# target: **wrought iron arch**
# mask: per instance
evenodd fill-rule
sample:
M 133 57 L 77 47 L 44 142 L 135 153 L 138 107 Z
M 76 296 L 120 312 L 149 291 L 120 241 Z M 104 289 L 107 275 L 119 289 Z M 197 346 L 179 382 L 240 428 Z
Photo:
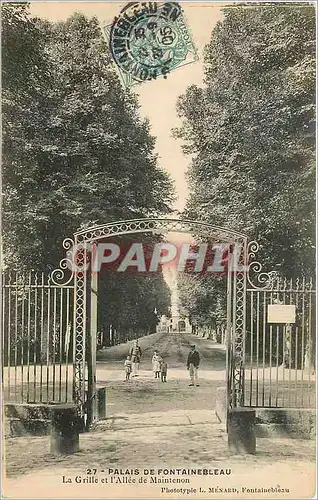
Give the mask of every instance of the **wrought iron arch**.
M 97 241 L 101 239 L 115 235 L 119 235 L 136 233 L 155 232 L 180 232 L 198 234 L 199 232 L 201 236 L 214 237 L 227 242 L 234 242 L 240 239 L 247 239 L 246 235 L 242 233 L 226 228 L 213 225 L 205 222 L 182 219 L 166 218 L 145 218 L 141 219 L 135 219 L 112 222 L 87 228 L 80 231 L 76 232 L 74 236 L 77 243 Z
M 67 257 L 61 261 L 60 268 L 53 271 L 51 277 L 52 281 L 63 286 L 65 278 L 65 269 L 71 269 L 75 250 L 76 252 L 76 271 L 68 278 L 67 283 L 74 282 L 74 313 L 73 332 L 75 345 L 73 395 L 74 400 L 83 414 L 85 403 L 85 349 L 87 325 L 87 282 L 89 274 L 86 270 L 87 254 L 89 244 L 100 241 L 109 237 L 137 233 L 153 233 L 160 234 L 170 232 L 182 232 L 213 239 L 220 242 L 240 244 L 242 249 L 239 263 L 243 269 L 247 269 L 250 249 L 250 255 L 253 259 L 259 247 L 255 241 L 248 244 L 248 236 L 232 229 L 217 226 L 200 221 L 170 218 L 143 218 L 110 222 L 87 228 L 74 233 L 74 239 L 67 238 L 63 243 L 63 247 L 67 250 Z M 243 383 L 243 363 L 245 324 L 247 279 L 251 280 L 245 271 L 237 271 L 233 274 L 229 268 L 228 277 L 228 322 L 228 339 L 229 361 L 228 369 L 229 407 L 239 405 L 242 399 Z M 258 262 L 252 262 L 256 271 L 262 268 Z M 262 273 L 262 284 L 264 284 L 264 277 Z

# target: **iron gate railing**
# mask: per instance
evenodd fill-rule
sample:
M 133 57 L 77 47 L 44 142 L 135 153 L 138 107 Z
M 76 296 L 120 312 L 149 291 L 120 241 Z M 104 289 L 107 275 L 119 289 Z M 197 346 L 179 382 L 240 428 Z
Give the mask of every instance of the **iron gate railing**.
M 315 292 L 312 280 L 299 279 L 293 280 L 280 279 L 276 277 L 266 289 L 247 288 L 246 330 L 244 356 L 243 362 L 244 368 L 244 393 L 243 406 L 262 407 L 280 407 L 315 408 L 315 376 L 314 372 L 316 328 L 315 319 Z M 269 324 L 267 316 L 267 307 L 271 304 L 296 305 L 296 324 Z
M 277 407 L 315 407 L 315 376 L 312 368 L 315 357 L 315 291 L 312 281 L 301 280 L 289 281 L 276 278 L 269 274 L 261 273 L 261 266 L 256 262 L 251 262 L 247 277 L 241 272 L 228 277 L 234 285 L 228 288 L 228 358 L 228 406 Z M 86 307 L 87 290 L 81 281 L 83 272 L 70 277 L 64 284 L 58 284 L 63 279 L 65 266 L 55 271 L 49 277 L 34 272 L 24 273 L 4 273 L 2 277 L 1 325 L 2 329 L 2 375 L 4 400 L 19 402 L 55 402 L 74 401 L 83 409 L 87 399 L 87 369 L 85 331 L 91 313 Z M 297 319 L 294 325 L 271 324 L 267 323 L 267 305 L 277 303 L 296 305 Z M 253 257 L 258 247 L 256 243 L 251 242 L 249 257 Z M 256 287 L 251 280 L 251 271 L 259 274 Z M 93 381 L 96 365 L 91 363 L 90 376 Z M 127 233 L 127 224 L 122 223 L 122 232 Z M 92 325 L 88 325 L 89 337 L 93 335 Z M 136 222 L 127 221 L 133 224 L 132 232 L 136 230 Z M 60 280 L 51 278 L 55 272 Z M 110 228 L 105 224 L 103 231 Z M 69 248 L 67 242 L 64 247 Z
M 2 365 L 3 397 L 5 401 L 37 403 L 42 402 L 65 402 L 73 400 L 73 365 L 74 361 L 73 316 L 74 287 L 70 285 L 60 286 L 52 282 L 51 278 L 34 272 L 22 273 L 5 273 L 2 276 Z

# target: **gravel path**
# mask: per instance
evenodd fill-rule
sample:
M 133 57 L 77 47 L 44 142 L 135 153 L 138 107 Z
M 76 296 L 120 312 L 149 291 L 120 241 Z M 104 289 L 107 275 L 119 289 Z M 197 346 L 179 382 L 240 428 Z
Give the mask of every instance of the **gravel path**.
M 92 432 L 80 435 L 80 452 L 70 456 L 51 456 L 49 452 L 49 437 L 27 437 L 6 439 L 7 478 L 4 485 L 3 494 L 8 498 L 199 498 L 309 498 L 314 494 L 315 460 L 315 443 L 311 441 L 284 439 L 258 439 L 256 456 L 230 456 L 227 445 L 227 436 L 222 426 L 216 420 L 214 412 L 216 387 L 224 384 L 224 372 L 225 353 L 221 348 L 204 339 L 195 339 L 203 359 L 200 375 L 200 387 L 189 387 L 189 379 L 185 364 L 189 343 L 194 341 L 190 336 L 156 334 L 140 340 L 143 354 L 140 376 L 127 383 L 123 381 L 122 362 L 129 348 L 128 344 L 113 347 L 104 353 L 105 361 L 98 364 L 98 383 L 107 386 L 108 414 L 106 420 L 100 422 Z M 187 476 L 189 483 L 182 484 L 150 484 L 148 475 L 143 473 L 153 468 L 156 478 L 176 477 L 159 474 L 158 469 L 182 468 L 232 471 L 228 475 Z M 154 379 L 151 369 L 151 358 L 154 347 L 168 360 L 168 380 L 166 384 Z M 138 470 L 138 474 L 119 475 L 115 477 L 137 480 L 129 484 L 112 484 L 101 482 L 106 478 L 110 479 L 109 469 L 128 469 Z M 173 492 L 174 488 L 188 488 L 188 493 Z M 96 475 L 87 475 L 87 469 L 97 469 Z M 91 481 L 93 476 L 97 482 L 77 483 L 84 478 Z M 63 477 L 72 479 L 71 483 L 63 483 Z M 262 493 L 257 493 L 254 488 L 266 488 Z M 137 482 L 142 477 L 146 477 L 147 483 Z

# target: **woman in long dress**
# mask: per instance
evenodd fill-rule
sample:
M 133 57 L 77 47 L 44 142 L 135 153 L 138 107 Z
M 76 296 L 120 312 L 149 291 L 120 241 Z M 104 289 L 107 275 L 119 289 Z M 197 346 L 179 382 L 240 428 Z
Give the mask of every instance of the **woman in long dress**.
M 160 359 L 161 359 L 157 352 L 158 351 L 155 351 L 152 358 L 152 365 L 155 378 L 160 378 Z

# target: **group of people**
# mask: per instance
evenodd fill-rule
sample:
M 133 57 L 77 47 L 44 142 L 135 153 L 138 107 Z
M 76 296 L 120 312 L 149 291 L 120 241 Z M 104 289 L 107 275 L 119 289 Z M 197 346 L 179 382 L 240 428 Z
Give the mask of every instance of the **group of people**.
M 152 359 L 152 365 L 155 378 L 161 378 L 161 382 L 166 382 L 167 374 L 167 364 L 165 360 L 159 355 L 157 351 L 154 351 L 154 353 Z
M 139 345 L 138 340 L 136 340 L 133 345 L 130 349 L 129 354 L 126 359 L 124 363 L 126 378 L 125 380 L 128 381 L 130 378 L 130 376 L 135 377 L 139 376 L 139 371 L 140 361 L 142 353 L 142 351 Z
M 138 340 L 136 340 L 130 350 L 127 358 L 124 363 L 125 372 L 126 376 L 125 380 L 128 381 L 130 377 L 135 377 L 139 376 L 139 368 L 142 352 L 138 342 Z M 189 372 L 191 382 L 188 386 L 199 386 L 198 373 L 200 362 L 200 356 L 195 345 L 190 345 L 190 351 L 187 358 L 187 368 Z M 155 350 L 152 359 L 152 366 L 155 378 L 161 379 L 162 383 L 167 381 L 167 363 Z

